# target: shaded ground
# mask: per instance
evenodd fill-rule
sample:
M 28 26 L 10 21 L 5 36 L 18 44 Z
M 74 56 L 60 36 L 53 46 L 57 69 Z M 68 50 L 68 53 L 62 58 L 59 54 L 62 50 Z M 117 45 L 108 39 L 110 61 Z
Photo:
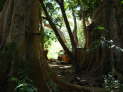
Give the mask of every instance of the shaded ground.
M 99 83 L 105 81 L 103 80 L 98 80 L 100 79 L 96 76 L 92 77 L 92 75 L 90 74 L 86 74 L 82 73 L 84 74 L 80 76 L 76 75 L 75 74 L 72 69 L 72 68 L 71 64 L 68 64 L 61 61 L 56 60 L 52 62 L 49 62 L 49 66 L 51 67 L 51 70 L 52 68 L 55 73 L 56 71 L 56 74 L 64 80 L 70 83 L 77 84 L 83 86 L 91 86 L 100 87 L 104 87 L 104 84 L 103 86 L 97 83 Z M 115 88 L 117 89 L 113 89 L 116 90 L 111 92 L 123 92 L 118 90 L 120 89 Z M 62 92 L 66 92 L 64 91 L 59 91 Z M 116 87 L 116 82 L 115 85 Z
M 49 62 L 49 66 L 50 66 L 52 70 L 53 68 L 54 73 L 55 71 L 57 75 L 63 78 L 63 79 L 68 81 L 68 83 L 69 81 L 70 83 L 73 78 L 73 73 L 71 64 L 69 64 L 56 60 L 52 62 Z
M 69 82 L 81 85 L 88 86 L 102 86 L 98 84 L 97 83 L 101 80 L 96 80 L 99 78 L 95 77 L 90 76 L 92 75 L 89 76 L 89 74 L 84 74 L 80 76 L 75 74 L 72 69 L 72 68 L 71 64 L 68 64 L 62 61 L 54 60 L 56 61 L 50 62 L 49 63 L 50 68 L 51 66 L 51 70 L 52 68 L 54 72 L 55 71 L 57 75 L 68 82 Z

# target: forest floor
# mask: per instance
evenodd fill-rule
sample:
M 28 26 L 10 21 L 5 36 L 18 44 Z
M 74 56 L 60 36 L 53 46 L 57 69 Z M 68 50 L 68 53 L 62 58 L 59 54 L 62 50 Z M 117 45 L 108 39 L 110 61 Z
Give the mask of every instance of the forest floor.
M 73 73 L 72 65 L 64 62 L 62 61 L 60 61 L 56 60 L 52 62 L 48 62 L 49 64 L 49 65 L 54 72 L 61 78 L 65 81 L 73 84 L 77 84 L 83 86 L 94 86 L 103 88 L 104 86 L 101 85 L 101 86 L 98 84 L 96 84 L 100 81 L 96 79 L 99 79 L 96 77 L 94 78 L 85 74 L 86 75 L 82 74 L 84 75 L 80 77 L 80 76 L 75 75 L 74 71 Z M 115 91 L 112 92 L 121 92 L 123 91 L 119 91 L 115 90 Z M 62 92 L 66 92 L 64 91 L 59 91 Z
M 71 83 L 77 84 L 83 86 L 93 86 L 98 87 L 96 86 L 100 87 L 104 87 L 103 86 L 102 84 L 104 80 L 101 78 L 101 79 L 97 77 L 99 76 L 94 76 L 90 73 L 84 73 L 80 75 L 76 75 L 73 70 L 72 65 L 68 63 L 63 62 L 65 61 L 53 60 L 55 61 L 49 62 L 49 66 L 51 67 L 51 70 L 52 68 L 55 73 L 56 71 L 56 74 L 64 80 Z
M 74 76 L 73 75 L 72 65 L 64 62 L 62 61 L 56 60 L 52 62 L 49 62 L 49 65 L 54 72 L 60 77 L 64 80 L 68 80 L 66 81 L 71 82 L 71 80 L 72 80 Z
M 54 72 L 61 78 L 66 81 L 70 83 L 72 83 L 84 86 L 96 86 L 99 85 L 95 83 L 95 78 L 93 78 L 85 74 L 81 76 L 75 74 L 73 70 L 72 65 L 68 63 L 63 62 L 65 61 L 60 61 L 56 60 L 52 62 L 49 62 L 49 65 Z

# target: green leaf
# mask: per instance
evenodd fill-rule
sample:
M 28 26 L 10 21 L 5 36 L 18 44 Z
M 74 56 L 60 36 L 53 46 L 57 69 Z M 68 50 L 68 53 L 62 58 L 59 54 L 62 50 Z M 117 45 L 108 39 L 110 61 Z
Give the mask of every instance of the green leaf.
M 121 0 L 120 3 L 123 4 L 123 0 Z
M 10 80 L 13 81 L 17 81 L 19 80 L 15 77 L 11 77 Z
M 23 84 L 19 84 L 16 88 L 25 87 L 29 84 L 26 83 L 21 83 Z
M 102 26 L 97 26 L 96 29 L 99 30 L 103 30 L 106 29 Z

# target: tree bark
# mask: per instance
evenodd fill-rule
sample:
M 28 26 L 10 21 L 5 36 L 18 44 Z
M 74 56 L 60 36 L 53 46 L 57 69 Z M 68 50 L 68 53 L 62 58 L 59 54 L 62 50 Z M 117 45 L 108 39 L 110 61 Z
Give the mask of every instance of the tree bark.
M 122 49 L 123 43 L 122 39 L 123 35 L 121 27 L 122 25 L 121 21 L 123 20 L 122 15 L 122 9 L 121 5 L 119 1 L 111 0 L 105 0 L 97 9 L 93 17 L 92 24 L 91 24 L 88 26 L 86 31 L 87 35 L 86 35 L 88 40 L 86 40 L 86 45 L 85 49 L 88 49 L 86 50 L 85 51 L 85 55 L 82 56 L 84 57 L 83 60 L 81 62 L 81 70 L 85 71 L 84 72 L 84 73 L 82 72 L 82 76 L 83 78 L 83 74 L 86 74 L 89 76 L 94 77 L 92 76 L 97 77 L 98 75 L 100 79 L 101 77 L 101 76 L 108 73 L 109 72 L 113 72 L 112 69 L 113 68 L 112 63 L 114 64 L 116 69 L 118 69 L 121 74 L 122 74 L 123 73 L 122 70 L 121 65 L 122 67 L 122 55 L 123 57 Z M 111 49 L 110 46 L 112 43 L 108 42 L 112 40 L 113 40 L 113 44 L 116 45 L 116 47 L 115 48 Z M 97 28 L 99 27 L 99 26 L 105 28 L 101 30 Z M 115 49 L 119 47 L 119 51 L 118 53 L 118 49 Z M 121 77 L 121 75 L 120 76 L 120 80 L 122 80 Z M 96 42 L 101 41 L 98 43 L 96 43 Z M 94 45 L 98 45 L 97 47 Z M 103 43 L 99 43 L 102 42 L 105 42 Z M 97 80 L 96 82 L 98 82 Z
M 38 90 L 38 92 L 49 92 L 49 91 L 43 76 L 43 72 L 41 69 L 41 63 L 42 59 L 40 56 L 40 35 L 38 34 L 39 26 L 38 27 L 39 21 L 39 8 L 40 4 L 38 1 L 34 0 L 7 0 L 7 1 L 2 12 L 1 11 L 1 15 L 0 19 L 3 21 L 0 21 L 0 27 L 1 33 L 0 38 L 1 52 L 5 50 L 6 50 L 5 53 L 9 52 L 8 51 L 8 50 L 12 50 L 8 53 L 11 55 L 12 54 L 12 58 L 9 59 L 9 61 L 0 57 L 0 66 L 4 66 L 4 68 L 0 70 L 0 84 L 2 88 L 0 88 L 0 92 L 14 92 L 16 85 L 17 84 L 9 80 L 12 77 L 20 78 L 21 74 L 18 73 L 22 71 L 22 70 L 27 73 L 28 78 L 32 80 L 35 87 L 36 86 Z M 10 48 L 9 44 L 13 45 L 12 46 L 12 48 Z M 3 56 L 6 58 L 8 58 L 8 56 Z M 2 81 L 6 81 L 6 83 L 2 82 Z M 8 49 L 4 48 L 7 47 Z M 12 53 L 13 52 L 14 52 L 16 53 Z

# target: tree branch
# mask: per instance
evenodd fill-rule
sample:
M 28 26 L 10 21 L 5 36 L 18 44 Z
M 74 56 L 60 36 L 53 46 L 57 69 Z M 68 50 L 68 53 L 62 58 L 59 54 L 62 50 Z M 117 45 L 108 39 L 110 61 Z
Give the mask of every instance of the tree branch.
M 60 43 L 67 54 L 71 57 L 73 57 L 73 55 L 72 54 L 66 46 L 61 37 L 57 29 L 57 28 L 53 22 L 51 17 L 50 17 L 46 8 L 43 2 L 43 0 L 39 0 L 42 7 L 47 18 L 49 22 L 49 23 L 54 31 L 57 38 Z
M 64 3 L 58 3 L 61 9 L 62 15 L 64 19 L 65 24 L 69 34 L 72 46 L 72 49 L 75 50 L 77 46 L 76 45 L 73 34 L 72 33 L 72 29 L 71 31 L 70 25 L 67 18 L 64 7 Z
M 77 34 L 77 24 L 76 17 L 74 13 L 74 9 L 72 7 L 72 12 L 74 24 L 73 34 L 76 45 L 78 45 L 78 41 Z
M 63 32 L 59 29 L 57 29 L 58 32 L 60 36 L 64 43 L 66 43 L 66 40 Z M 50 24 L 44 24 L 44 26 L 50 29 L 52 29 L 52 28 Z

